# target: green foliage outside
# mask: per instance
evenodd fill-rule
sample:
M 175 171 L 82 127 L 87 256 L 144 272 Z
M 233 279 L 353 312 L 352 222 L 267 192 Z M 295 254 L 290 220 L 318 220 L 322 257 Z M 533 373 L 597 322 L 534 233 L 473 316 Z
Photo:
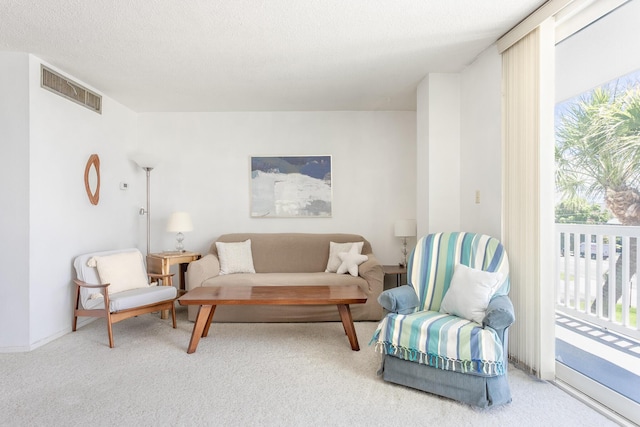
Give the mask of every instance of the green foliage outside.
M 556 209 L 556 223 L 603 223 L 600 211 L 586 201 L 601 201 L 621 225 L 640 225 L 640 84 L 638 71 L 634 81 L 614 82 L 604 85 L 558 107 L 556 125 L 555 161 L 556 165 L 556 189 L 562 196 L 562 201 Z
M 572 224 L 605 224 L 611 217 L 610 212 L 606 209 L 597 204 L 590 204 L 584 199 L 578 198 L 576 199 L 563 201 L 556 205 L 555 212 L 555 223 Z
M 556 188 L 565 201 L 571 201 L 571 209 L 555 213 L 557 222 L 584 221 L 599 221 L 597 213 L 590 210 L 588 206 L 580 206 L 579 199 L 602 200 L 607 208 L 622 225 L 640 226 L 640 84 L 636 77 L 636 81 L 617 82 L 599 87 L 567 105 L 563 105 L 558 114 L 555 152 L 556 174 Z M 615 266 L 615 283 L 609 283 L 609 271 L 604 274 L 602 288 L 603 314 L 607 316 L 610 295 L 617 302 L 621 299 L 623 288 L 623 257 L 618 257 Z M 632 237 L 629 244 L 628 272 L 637 272 L 637 260 L 638 238 Z M 569 250 L 575 251 L 578 243 L 571 241 Z M 566 248 L 560 247 L 563 254 Z M 593 303 L 590 310 L 596 309 Z
M 638 201 L 640 182 L 640 86 L 631 85 L 625 88 L 604 86 L 595 89 L 570 105 L 560 113 L 556 131 L 556 188 L 564 195 L 563 199 L 575 201 L 579 198 L 593 200 L 599 199 L 604 201 L 613 214 L 624 224 L 635 225 L 640 223 L 640 212 L 632 207 Z

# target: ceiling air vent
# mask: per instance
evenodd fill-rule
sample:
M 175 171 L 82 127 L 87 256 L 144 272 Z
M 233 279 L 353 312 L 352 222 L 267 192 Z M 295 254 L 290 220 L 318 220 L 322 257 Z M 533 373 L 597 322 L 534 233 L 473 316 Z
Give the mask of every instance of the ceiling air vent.
M 102 97 L 99 95 L 70 80 L 56 73 L 43 65 L 41 65 L 41 87 L 46 89 L 86 107 L 91 110 L 101 114 L 102 110 Z

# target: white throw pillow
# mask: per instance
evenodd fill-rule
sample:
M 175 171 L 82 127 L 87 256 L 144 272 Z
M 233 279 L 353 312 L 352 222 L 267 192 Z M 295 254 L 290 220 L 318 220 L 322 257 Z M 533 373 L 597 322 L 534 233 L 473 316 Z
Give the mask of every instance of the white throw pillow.
M 491 298 L 498 288 L 503 278 L 503 274 L 499 272 L 494 273 L 471 268 L 461 264 L 455 266 L 453 277 L 449 287 L 441 303 L 440 312 L 452 314 L 475 322 L 481 325 L 485 316 L 486 310 Z
M 240 273 L 255 273 L 253 262 L 251 246 L 251 240 L 249 239 L 243 242 L 231 242 L 233 243 L 216 242 L 216 246 L 220 263 L 220 275 Z
M 337 254 L 344 252 L 349 252 L 352 246 L 356 245 L 357 249 L 357 253 L 360 254 L 361 253 L 364 242 L 352 242 L 342 243 L 330 242 L 330 250 L 329 257 L 327 265 L 325 272 L 332 273 L 336 273 L 342 261 Z
M 352 245 L 351 249 L 347 252 L 342 252 L 338 254 L 339 258 L 342 262 L 337 270 L 337 274 L 343 274 L 349 272 L 353 276 L 358 276 L 358 266 L 369 259 L 366 255 L 361 255 L 358 250 L 357 245 Z
M 102 284 L 111 284 L 107 288 L 110 295 L 115 293 L 133 289 L 148 287 L 149 286 L 147 274 L 145 270 L 141 252 L 124 252 L 105 256 L 97 256 L 93 257 L 88 260 L 88 265 L 96 267 Z

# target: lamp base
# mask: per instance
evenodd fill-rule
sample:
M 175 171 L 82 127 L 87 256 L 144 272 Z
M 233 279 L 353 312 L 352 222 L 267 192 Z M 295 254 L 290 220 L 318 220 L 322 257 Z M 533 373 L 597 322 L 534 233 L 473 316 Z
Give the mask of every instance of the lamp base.
M 402 259 L 399 263 L 399 266 L 403 268 L 407 266 L 407 238 L 403 236 L 402 241 L 403 239 L 402 249 L 401 254 L 402 252 Z
M 185 252 L 183 243 L 182 243 L 184 239 L 184 236 L 182 232 L 178 232 L 176 236 L 176 251 L 181 252 Z

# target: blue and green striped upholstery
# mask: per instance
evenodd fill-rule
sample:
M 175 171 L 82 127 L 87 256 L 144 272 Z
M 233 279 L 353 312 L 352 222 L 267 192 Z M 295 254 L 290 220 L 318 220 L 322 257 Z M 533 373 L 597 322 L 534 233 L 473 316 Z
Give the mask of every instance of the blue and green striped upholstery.
M 382 320 L 372 340 L 380 352 L 442 369 L 463 372 L 471 372 L 482 375 L 499 375 L 504 373 L 506 364 L 502 342 L 494 330 L 465 319 L 439 312 L 441 302 L 450 284 L 455 265 L 460 263 L 470 267 L 492 272 L 502 271 L 504 279 L 495 295 L 505 295 L 510 291 L 508 258 L 501 243 L 493 237 L 473 233 L 455 232 L 431 234 L 420 239 L 409 257 L 407 280 L 415 291 L 421 303 L 414 313 L 404 314 L 390 313 Z
M 441 233 L 427 235 L 419 240 L 408 261 L 408 270 L 407 281 L 413 286 L 420 301 L 419 311 L 427 310 L 438 311 L 442 300 L 449 286 L 456 264 L 463 264 L 469 267 L 491 272 L 502 271 L 504 279 L 495 295 L 506 295 L 509 291 L 509 267 L 506 253 L 501 243 L 495 238 L 486 235 L 463 232 Z

